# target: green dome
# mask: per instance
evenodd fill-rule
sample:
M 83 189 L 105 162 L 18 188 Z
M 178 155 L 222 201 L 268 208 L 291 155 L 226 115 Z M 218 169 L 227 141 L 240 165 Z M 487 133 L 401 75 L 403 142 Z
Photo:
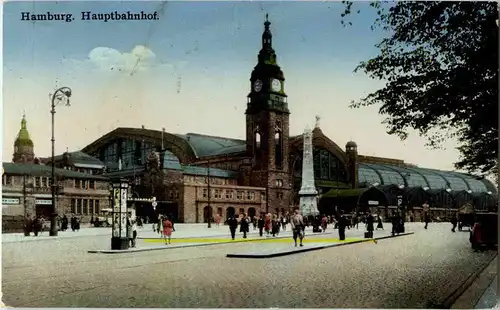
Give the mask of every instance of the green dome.
M 33 142 L 30 137 L 29 133 L 27 129 L 27 123 L 25 115 L 23 115 L 23 117 L 21 121 L 21 129 L 20 129 L 14 144 L 16 146 L 33 146 Z

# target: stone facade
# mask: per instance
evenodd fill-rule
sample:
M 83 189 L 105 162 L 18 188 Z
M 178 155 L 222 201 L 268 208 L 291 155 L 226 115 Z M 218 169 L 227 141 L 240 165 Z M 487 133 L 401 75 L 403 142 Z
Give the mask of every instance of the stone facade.
M 52 211 L 51 191 L 49 183 L 49 177 L 41 176 L 34 176 L 35 173 L 22 175 L 9 173 L 8 171 L 4 171 L 2 178 L 2 216 L 18 217 L 20 221 L 25 214 L 39 214 L 49 218 Z M 109 208 L 109 194 L 108 181 L 92 179 L 91 175 L 87 180 L 85 174 L 78 178 L 66 178 L 58 182 L 60 186 L 56 196 L 57 213 L 60 215 L 66 214 L 68 216 L 74 214 L 80 217 L 84 223 L 90 221 L 91 217 L 99 214 L 102 209 Z

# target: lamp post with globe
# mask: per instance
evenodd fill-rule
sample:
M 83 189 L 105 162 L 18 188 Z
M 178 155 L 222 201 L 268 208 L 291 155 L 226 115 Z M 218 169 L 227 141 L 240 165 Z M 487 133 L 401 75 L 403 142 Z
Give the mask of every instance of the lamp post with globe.
M 56 107 L 57 106 L 62 103 L 66 106 L 70 106 L 70 99 L 72 92 L 69 87 L 59 87 L 51 96 L 51 133 L 52 131 L 51 140 L 52 151 L 51 154 L 51 192 L 52 208 L 51 221 L 50 236 L 58 236 L 57 215 L 57 209 L 55 196 L 56 192 L 55 173 L 55 164 L 54 160 L 55 154 L 55 136 L 54 131 Z

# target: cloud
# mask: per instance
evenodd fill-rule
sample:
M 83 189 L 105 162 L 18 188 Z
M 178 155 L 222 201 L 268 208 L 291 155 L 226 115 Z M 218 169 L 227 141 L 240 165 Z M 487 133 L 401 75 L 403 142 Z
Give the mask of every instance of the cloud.
M 91 50 L 87 57 L 89 61 L 98 68 L 104 71 L 120 71 L 132 74 L 138 71 L 146 70 L 161 65 L 165 65 L 157 62 L 155 53 L 148 48 L 142 45 L 136 45 L 131 52 L 121 52 L 115 49 L 107 47 L 97 47 Z

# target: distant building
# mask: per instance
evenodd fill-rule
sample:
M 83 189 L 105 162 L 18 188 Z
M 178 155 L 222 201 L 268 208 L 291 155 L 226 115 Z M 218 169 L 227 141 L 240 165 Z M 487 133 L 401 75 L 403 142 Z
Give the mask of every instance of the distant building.
M 23 116 L 19 133 L 14 143 L 14 150 L 13 163 L 3 163 L 2 184 L 2 225 L 4 233 L 22 229 L 23 217 L 27 214 L 44 216 L 50 218 L 52 211 L 51 189 L 50 185 L 51 171 L 51 166 L 43 165 L 34 155 L 34 145 L 28 133 L 26 117 Z M 92 216 L 97 214 L 104 208 L 109 208 L 109 184 L 107 178 L 93 173 L 90 169 L 80 172 L 65 165 L 65 169 L 55 168 L 57 190 L 56 201 L 59 215 L 79 214 L 84 222 L 88 222 Z M 95 168 L 91 166 L 83 169 Z M 99 169 L 102 173 L 103 166 Z

